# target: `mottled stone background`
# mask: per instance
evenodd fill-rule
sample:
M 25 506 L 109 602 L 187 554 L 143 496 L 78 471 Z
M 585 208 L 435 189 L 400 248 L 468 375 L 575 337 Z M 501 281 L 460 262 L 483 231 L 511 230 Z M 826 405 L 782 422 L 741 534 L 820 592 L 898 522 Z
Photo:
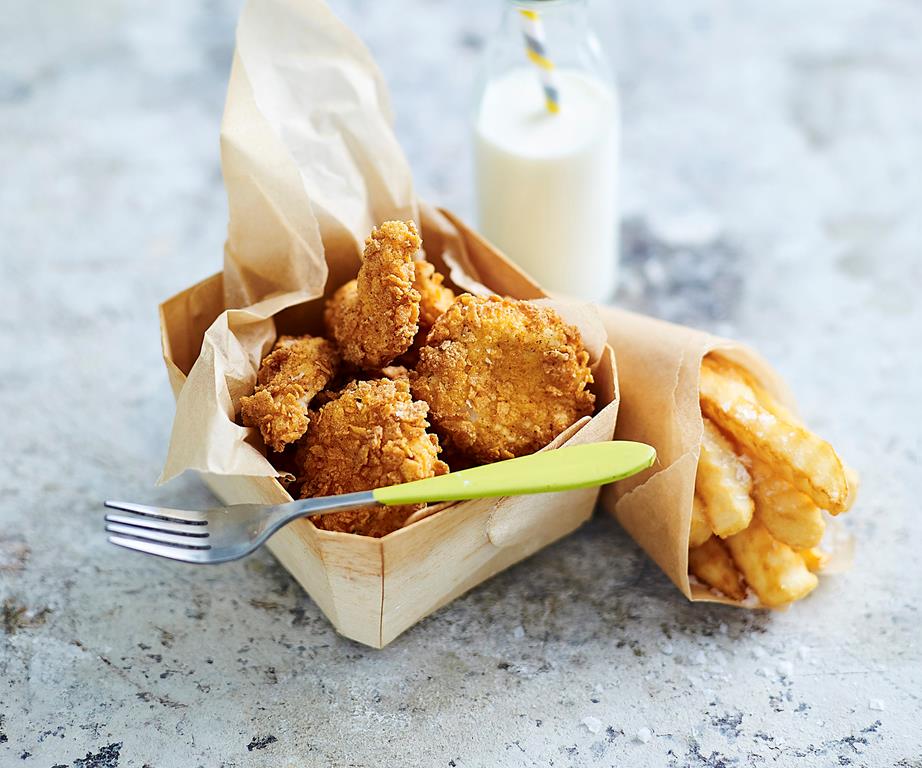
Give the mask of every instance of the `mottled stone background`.
M 0 18 L 0 428 L 0 763 L 4 766 L 710 766 L 787 765 L 922 766 L 920 441 L 922 237 L 922 5 L 908 0 L 688 0 L 598 0 L 599 27 L 617 62 L 624 104 L 624 273 L 622 303 L 734 335 L 757 344 L 794 385 L 806 416 L 864 474 L 863 498 L 845 523 L 859 542 L 852 571 L 826 579 L 810 600 L 779 615 L 688 605 L 613 522 L 603 518 L 436 613 L 381 652 L 336 637 L 314 605 L 266 552 L 227 567 L 198 570 L 117 551 L 103 541 L 100 501 L 109 496 L 191 506 L 211 500 L 194 477 L 153 488 L 169 434 L 172 403 L 159 355 L 156 303 L 219 268 L 226 220 L 216 141 L 239 3 L 222 0 L 49 1 L 4 3 Z M 472 210 L 467 123 L 474 66 L 499 12 L 496 0 L 340 0 L 335 6 L 369 43 L 391 84 L 399 132 L 424 196 L 466 215 Z

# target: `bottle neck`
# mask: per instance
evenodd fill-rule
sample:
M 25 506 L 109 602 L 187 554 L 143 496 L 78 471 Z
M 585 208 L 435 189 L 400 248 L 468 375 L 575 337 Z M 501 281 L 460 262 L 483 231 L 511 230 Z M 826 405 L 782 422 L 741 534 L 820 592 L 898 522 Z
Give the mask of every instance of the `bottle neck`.
M 529 63 L 526 48 L 535 49 L 557 70 L 576 70 L 590 73 L 612 86 L 611 70 L 603 50 L 591 27 L 588 0 L 506 0 L 500 29 L 492 40 L 485 57 L 487 78 L 511 68 L 534 66 L 534 59 Z
M 519 16 L 522 12 L 535 13 L 542 24 L 557 25 L 567 25 L 575 30 L 588 31 L 589 7 L 588 0 L 506 0 L 506 6 L 507 14 Z

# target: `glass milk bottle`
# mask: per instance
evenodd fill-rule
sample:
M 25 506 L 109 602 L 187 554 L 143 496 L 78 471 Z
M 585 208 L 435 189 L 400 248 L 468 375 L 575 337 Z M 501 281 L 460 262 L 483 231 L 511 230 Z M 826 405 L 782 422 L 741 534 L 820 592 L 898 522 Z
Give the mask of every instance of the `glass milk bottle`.
M 614 293 L 617 261 L 619 109 L 617 93 L 609 64 L 589 25 L 588 0 L 506 0 L 502 24 L 486 51 L 474 119 L 474 135 L 478 223 L 480 231 L 550 292 L 595 301 L 607 300 Z

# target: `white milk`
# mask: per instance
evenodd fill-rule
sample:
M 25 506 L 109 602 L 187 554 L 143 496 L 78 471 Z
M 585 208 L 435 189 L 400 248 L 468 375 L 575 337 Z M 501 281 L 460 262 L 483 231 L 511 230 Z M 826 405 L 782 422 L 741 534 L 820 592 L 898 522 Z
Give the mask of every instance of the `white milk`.
M 541 86 L 534 69 L 520 68 L 489 81 L 476 120 L 475 153 L 480 231 L 549 291 L 590 300 L 605 300 L 614 292 L 617 258 L 618 103 L 615 93 L 603 83 L 578 71 L 555 70 L 562 105 L 559 114 L 547 112 Z

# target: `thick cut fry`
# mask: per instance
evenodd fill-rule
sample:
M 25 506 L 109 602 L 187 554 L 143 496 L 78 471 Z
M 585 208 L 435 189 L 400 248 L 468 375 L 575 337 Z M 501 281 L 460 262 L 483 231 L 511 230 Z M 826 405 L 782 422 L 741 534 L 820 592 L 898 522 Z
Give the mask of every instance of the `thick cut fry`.
M 723 543 L 716 537 L 710 536 L 704 543 L 689 550 L 689 572 L 704 583 L 731 598 L 737 600 L 743 600 L 746 595 L 746 590 L 741 577 Z
M 701 367 L 700 394 L 702 412 L 756 458 L 769 464 L 798 489 L 810 496 L 818 506 L 835 514 L 845 510 L 848 500 L 848 483 L 840 460 L 830 445 L 801 426 L 786 420 L 761 403 L 743 376 L 731 367 L 706 357 Z
M 809 496 L 800 492 L 787 481 L 774 474 L 772 468 L 757 460 L 752 463 L 751 471 L 753 482 L 752 497 L 755 503 L 755 514 L 775 538 L 795 549 L 808 549 L 818 544 L 821 540 L 825 530 L 825 523 L 822 513 Z
M 710 537 L 712 533 L 710 524 L 706 515 L 704 504 L 697 492 L 694 496 L 689 539 L 689 548 L 697 547 L 704 543 Z
M 848 466 L 844 466 L 844 470 L 848 487 L 848 495 L 844 507 L 843 512 L 850 510 L 856 500 L 860 484 L 860 477 L 856 470 Z
M 696 494 L 700 496 L 704 506 L 704 510 L 713 532 L 722 538 L 732 535 L 745 528 L 753 516 L 753 503 L 750 497 L 752 485 L 749 473 L 729 442 L 709 419 L 704 419 L 704 428 L 696 480 Z
M 802 558 L 806 566 L 811 572 L 816 573 L 820 571 L 828 564 L 830 557 L 828 553 L 816 547 L 811 547 L 813 548 L 800 550 L 798 553 Z
M 762 604 L 768 607 L 780 606 L 805 597 L 817 586 L 818 579 L 806 566 L 803 557 L 785 544 L 775 539 L 768 530 L 758 519 L 754 519 L 746 529 L 727 539 L 726 543 L 736 565 L 749 585 L 756 593 Z

